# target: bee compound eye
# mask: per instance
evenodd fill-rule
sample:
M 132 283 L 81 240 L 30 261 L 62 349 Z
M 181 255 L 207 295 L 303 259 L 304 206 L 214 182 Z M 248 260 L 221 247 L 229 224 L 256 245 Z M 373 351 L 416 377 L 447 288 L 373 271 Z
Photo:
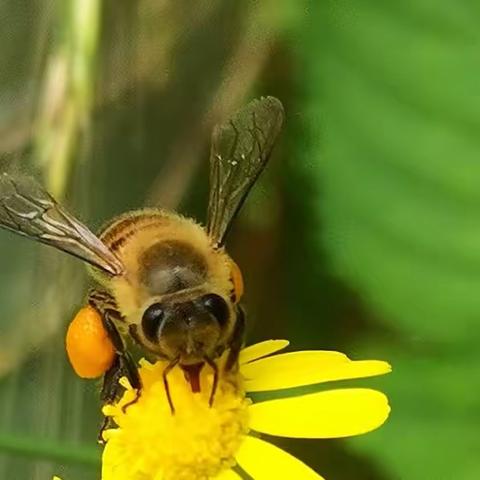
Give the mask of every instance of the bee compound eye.
M 229 311 L 228 306 L 225 300 L 220 296 L 216 294 L 209 294 L 202 297 L 202 302 L 207 311 L 213 315 L 216 318 L 220 325 L 224 325 L 227 321 L 229 316 Z
M 164 309 L 160 303 L 156 303 L 149 306 L 145 311 L 142 318 L 142 329 L 145 335 L 151 342 L 157 342 L 159 330 L 165 315 Z

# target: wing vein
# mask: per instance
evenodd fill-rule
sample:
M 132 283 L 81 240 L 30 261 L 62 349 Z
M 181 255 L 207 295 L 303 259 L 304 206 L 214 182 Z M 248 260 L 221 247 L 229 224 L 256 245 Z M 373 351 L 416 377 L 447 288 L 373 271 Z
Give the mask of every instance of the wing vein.
M 266 97 L 251 102 L 225 123 L 217 125 L 214 129 L 212 137 L 210 181 L 211 185 L 207 224 L 207 231 L 215 243 L 222 245 L 233 220 L 241 207 L 250 190 L 267 163 L 273 147 L 282 127 L 284 116 L 284 111 L 281 102 L 273 97 Z

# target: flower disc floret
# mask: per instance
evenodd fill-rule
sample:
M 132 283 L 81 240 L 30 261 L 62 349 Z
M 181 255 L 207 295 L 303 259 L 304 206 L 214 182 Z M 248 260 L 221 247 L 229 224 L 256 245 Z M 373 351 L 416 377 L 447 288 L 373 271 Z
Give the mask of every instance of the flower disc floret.
M 202 480 L 214 477 L 222 471 L 231 467 L 235 462 L 234 457 L 248 429 L 248 402 L 236 375 L 220 379 L 213 406 L 208 405 L 214 375 L 205 367 L 201 374 L 201 392 L 193 394 L 180 368 L 172 370 L 167 378 L 175 410 L 173 415 L 166 396 L 162 375 L 166 364 L 160 361 L 154 365 L 142 360 L 140 371 L 143 384 L 142 396 L 124 412 L 122 407 L 135 399 L 135 392 L 125 379 L 121 380 L 127 391 L 116 405 L 105 406 L 103 412 L 114 420 L 119 428 L 106 430 L 103 435 L 107 442 L 103 458 L 103 480 Z

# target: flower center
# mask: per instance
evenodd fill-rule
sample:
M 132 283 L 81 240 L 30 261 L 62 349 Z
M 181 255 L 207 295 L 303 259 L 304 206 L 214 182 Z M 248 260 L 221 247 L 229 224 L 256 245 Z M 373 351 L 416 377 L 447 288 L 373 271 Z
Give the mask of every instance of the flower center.
M 248 431 L 248 400 L 242 387 L 240 376 L 235 373 L 220 377 L 212 408 L 208 405 L 213 382 L 213 372 L 206 365 L 200 373 L 200 392 L 194 394 L 181 368 L 175 368 L 169 373 L 168 380 L 171 397 L 176 412 L 172 414 L 163 384 L 163 373 L 166 363 L 162 361 L 152 364 L 142 360 L 140 371 L 143 384 L 142 396 L 123 413 L 121 407 L 135 398 L 135 393 L 125 381 L 126 391 L 117 404 L 103 407 L 104 414 L 113 418 L 118 427 L 105 432 L 104 436 L 107 441 L 104 452 L 102 480 L 202 480 L 216 476 L 221 471 L 234 465 L 234 457 L 243 437 Z

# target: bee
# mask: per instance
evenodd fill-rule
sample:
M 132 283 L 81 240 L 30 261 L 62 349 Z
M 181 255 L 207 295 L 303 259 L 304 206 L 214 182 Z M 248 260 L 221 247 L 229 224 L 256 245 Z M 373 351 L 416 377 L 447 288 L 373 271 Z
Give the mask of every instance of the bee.
M 265 97 L 251 102 L 225 122 L 215 126 L 212 136 L 210 159 L 210 189 L 206 227 L 194 220 L 160 208 L 132 211 L 114 218 L 96 235 L 58 203 L 46 190 L 30 177 L 6 174 L 0 175 L 0 227 L 51 246 L 77 257 L 87 263 L 96 286 L 88 293 L 87 305 L 80 310 L 71 324 L 67 334 L 67 352 L 74 368 L 80 376 L 91 378 L 103 375 L 102 400 L 107 404 L 119 396 L 118 380 L 125 375 L 139 396 L 143 386 L 130 350 L 132 342 L 148 354 L 168 362 L 162 375 L 171 411 L 175 410 L 168 386 L 168 373 L 177 366 L 181 367 L 193 391 L 200 391 L 200 371 L 207 364 L 213 371 L 213 383 L 209 399 L 212 406 L 219 377 L 218 358 L 226 353 L 227 359 L 223 368 L 227 371 L 236 368 L 245 330 L 245 317 L 240 302 L 243 291 L 241 271 L 225 249 L 225 240 L 233 221 L 269 158 L 284 121 L 284 110 L 280 101 L 272 97 Z

